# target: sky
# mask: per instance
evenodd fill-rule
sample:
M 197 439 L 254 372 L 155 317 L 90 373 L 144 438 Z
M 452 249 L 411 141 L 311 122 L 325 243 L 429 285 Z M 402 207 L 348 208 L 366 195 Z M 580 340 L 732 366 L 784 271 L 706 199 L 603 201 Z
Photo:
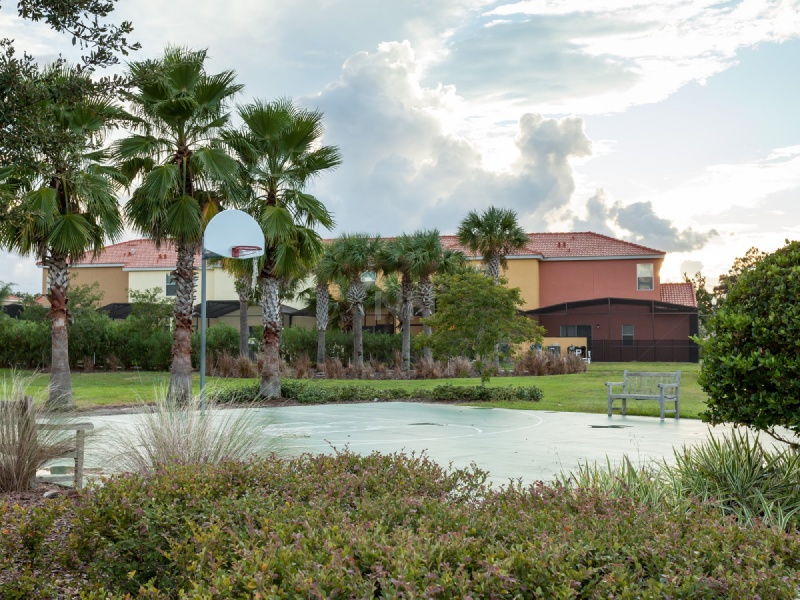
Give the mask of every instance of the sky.
M 495 205 L 514 209 L 526 231 L 594 231 L 667 252 L 660 280 L 681 282 L 683 273 L 703 272 L 711 284 L 753 245 L 768 253 L 800 237 L 800 121 L 796 110 L 800 89 L 800 0 L 534 0 L 506 1 L 470 0 L 228 0 L 119 0 L 113 20 L 130 19 L 142 48 L 127 60 L 157 58 L 167 44 L 209 49 L 208 72 L 234 69 L 245 88 L 236 102 L 287 97 L 325 114 L 324 143 L 339 146 L 344 164 L 314 181 L 309 189 L 332 210 L 338 226 L 325 237 L 349 231 L 391 235 L 433 227 L 452 235 L 467 212 Z M 73 61 L 78 55 L 67 37 L 15 17 L 14 2 L 2 3 L 0 33 L 45 63 L 60 54 Z M 26 292 L 41 292 L 41 275 L 31 259 L 0 252 L 0 280 Z

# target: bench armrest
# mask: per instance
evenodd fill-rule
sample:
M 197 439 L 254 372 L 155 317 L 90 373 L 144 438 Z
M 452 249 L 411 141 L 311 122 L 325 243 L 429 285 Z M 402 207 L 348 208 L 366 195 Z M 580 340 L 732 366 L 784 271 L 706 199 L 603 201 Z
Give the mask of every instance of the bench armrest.
M 609 388 L 613 386 L 623 386 L 624 384 L 624 382 L 606 382 L 605 385 L 609 387 Z
M 680 385 L 676 383 L 669 383 L 667 384 L 661 383 L 657 386 L 661 389 L 677 389 Z

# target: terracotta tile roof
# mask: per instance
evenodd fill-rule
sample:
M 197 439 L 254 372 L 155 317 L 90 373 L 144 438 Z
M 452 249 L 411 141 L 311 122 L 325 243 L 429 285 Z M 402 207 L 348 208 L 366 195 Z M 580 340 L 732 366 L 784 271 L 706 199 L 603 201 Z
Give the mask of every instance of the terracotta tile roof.
M 122 265 L 124 269 L 137 269 L 154 268 L 173 269 L 177 262 L 177 252 L 172 244 L 164 244 L 158 249 L 153 241 L 145 239 L 137 239 L 106 246 L 94 259 L 90 253 L 81 260 L 74 262 L 71 266 L 90 265 Z M 195 264 L 199 266 L 200 260 L 199 250 L 195 255 Z
M 591 232 L 570 232 L 568 233 L 528 233 L 528 242 L 522 250 L 514 255 L 520 256 L 531 255 L 538 256 L 545 260 L 552 259 L 618 257 L 650 255 L 664 255 L 666 252 Z M 460 250 L 469 256 L 469 252 L 459 244 L 456 236 L 448 235 L 442 237 L 443 244 L 447 249 Z
M 687 282 L 682 283 L 662 283 L 660 286 L 660 298 L 662 302 L 686 306 L 697 307 L 695 292 L 692 284 Z

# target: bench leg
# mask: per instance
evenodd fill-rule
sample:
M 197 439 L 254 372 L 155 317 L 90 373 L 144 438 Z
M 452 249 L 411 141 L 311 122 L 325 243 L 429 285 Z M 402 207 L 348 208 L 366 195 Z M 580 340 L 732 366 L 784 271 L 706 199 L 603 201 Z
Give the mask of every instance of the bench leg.
M 627 415 L 627 399 L 623 398 L 622 401 L 622 414 L 623 416 Z
M 660 408 L 660 419 L 663 421 L 665 418 L 665 402 L 663 398 L 661 398 L 659 402 Z
M 612 416 L 613 408 L 613 400 L 610 396 L 608 399 L 608 417 L 610 417 Z

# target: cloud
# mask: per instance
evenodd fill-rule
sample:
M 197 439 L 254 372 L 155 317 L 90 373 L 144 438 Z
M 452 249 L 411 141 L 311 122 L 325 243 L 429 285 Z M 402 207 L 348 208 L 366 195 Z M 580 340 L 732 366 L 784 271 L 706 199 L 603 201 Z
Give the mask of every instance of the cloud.
M 548 211 L 566 206 L 575 188 L 570 159 L 591 154 L 591 142 L 584 133 L 582 118 L 549 119 L 535 114 L 525 114 L 519 119 L 514 145 L 515 156 L 502 172 L 489 170 L 484 166 L 484 150 L 479 137 L 471 138 L 462 133 L 469 130 L 468 122 L 454 120 L 464 102 L 450 86 L 423 87 L 419 82 L 420 67 L 410 42 L 381 44 L 376 52 L 356 54 L 345 62 L 340 79 L 311 100 L 324 111 L 327 125 L 325 142 L 341 146 L 344 162 L 338 171 L 319 180 L 314 191 L 332 207 L 342 230 L 360 229 L 391 234 L 434 225 L 452 232 L 468 210 L 496 204 L 516 209 L 527 228 L 546 228 Z
M 635 243 L 669 252 L 684 252 L 701 249 L 713 238 L 718 237 L 719 233 L 714 229 L 704 232 L 697 232 L 691 227 L 681 230 L 670 221 L 657 215 L 651 202 L 635 202 L 627 205 L 617 202 L 612 205 L 608 204 L 603 190 L 598 190 L 586 203 L 586 219 L 572 218 L 572 230 L 587 230 L 624 239 Z
M 12 284 L 13 291 L 18 291 L 36 294 L 42 292 L 42 271 L 35 265 L 35 259 L 22 257 L 16 254 L 4 251 L 0 251 L 0 265 L 2 265 L 2 274 L 0 277 L 3 283 Z

